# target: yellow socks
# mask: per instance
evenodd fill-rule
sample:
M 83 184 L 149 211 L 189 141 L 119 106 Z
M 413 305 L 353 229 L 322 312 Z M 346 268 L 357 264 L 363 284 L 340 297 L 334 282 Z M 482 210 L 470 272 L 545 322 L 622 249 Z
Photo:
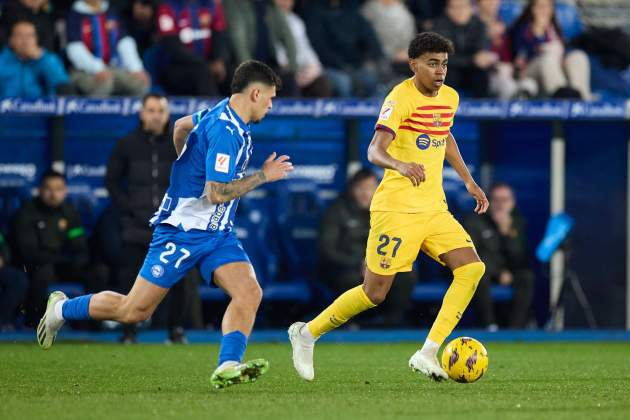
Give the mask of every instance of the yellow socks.
M 454 278 L 443 299 L 443 303 L 435 321 L 428 335 L 428 339 L 438 344 L 438 346 L 442 344 L 446 338 L 456 326 L 474 294 L 477 286 L 485 270 L 485 265 L 481 262 L 475 262 L 460 267 L 453 270 Z
M 368 297 L 365 293 L 361 285 L 347 291 L 341 295 L 327 308 L 307 324 L 308 329 L 314 338 L 317 338 L 323 334 L 340 326 L 356 315 L 366 310 L 376 306 Z

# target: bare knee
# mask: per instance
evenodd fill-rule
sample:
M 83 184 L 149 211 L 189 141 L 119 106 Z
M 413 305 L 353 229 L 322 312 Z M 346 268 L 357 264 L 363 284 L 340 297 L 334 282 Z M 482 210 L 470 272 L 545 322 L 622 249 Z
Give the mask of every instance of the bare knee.
M 365 293 L 369 299 L 373 304 L 378 305 L 385 301 L 388 293 L 389 289 L 388 287 L 381 287 L 373 285 L 368 284 L 364 284 L 363 288 Z
M 235 293 L 233 293 L 232 300 L 238 304 L 249 307 L 258 308 L 262 300 L 263 292 L 259 284 L 254 280 L 245 287 L 241 288 Z
M 123 302 L 120 308 L 119 314 L 120 312 L 119 321 L 128 324 L 132 324 L 142 322 L 147 320 L 151 317 L 153 310 L 149 306 L 133 304 L 129 304 L 124 298 Z

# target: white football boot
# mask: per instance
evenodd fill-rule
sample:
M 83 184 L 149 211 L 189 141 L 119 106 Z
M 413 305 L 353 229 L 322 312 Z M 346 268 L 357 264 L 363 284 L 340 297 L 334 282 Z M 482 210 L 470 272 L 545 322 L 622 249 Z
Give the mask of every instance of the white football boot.
M 440 381 L 448 379 L 448 375 L 442 368 L 438 362 L 437 357 L 426 354 L 419 350 L 411 356 L 408 365 L 414 372 L 418 372 L 426 376 L 435 381 Z
M 292 357 L 294 367 L 300 377 L 308 381 L 312 381 L 314 378 L 313 355 L 315 340 L 304 336 L 301 331 L 307 324 L 303 322 L 295 322 L 288 328 L 288 334 L 292 347 Z
M 37 330 L 37 341 L 42 349 L 47 350 L 53 345 L 57 334 L 65 322 L 63 318 L 57 317 L 55 313 L 55 305 L 60 301 L 67 300 L 67 296 L 62 291 L 55 291 L 50 294 L 48 299 L 46 311 L 39 323 Z

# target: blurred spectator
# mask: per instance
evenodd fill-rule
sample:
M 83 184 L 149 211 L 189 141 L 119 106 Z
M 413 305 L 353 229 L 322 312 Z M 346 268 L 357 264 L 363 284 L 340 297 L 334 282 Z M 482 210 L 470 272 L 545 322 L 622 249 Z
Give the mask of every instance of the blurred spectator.
M 514 66 L 513 66 L 509 40 L 505 23 L 499 18 L 499 9 L 501 0 L 477 0 L 478 12 L 478 16 L 485 25 L 487 32 L 487 36 L 490 41 L 490 50 L 498 55 L 499 61 L 490 72 L 489 91 L 491 95 L 504 99 L 510 99 L 517 96 L 524 97 L 532 97 L 536 95 L 538 90 L 536 81 L 521 74 L 519 78 L 515 78 Z
M 305 25 L 302 19 L 293 12 L 294 0 L 275 0 L 277 7 L 283 12 L 285 16 L 295 42 L 296 50 L 296 59 L 297 65 L 296 82 L 301 91 L 302 96 L 311 97 L 328 97 L 333 96 L 331 84 L 329 80 L 324 74 L 322 65 L 308 38 Z M 288 58 L 286 50 L 281 45 L 277 45 L 277 52 L 278 56 L 277 60 L 281 66 L 288 66 Z
M 3 235 L 0 232 L 0 332 L 14 331 L 16 310 L 22 303 L 26 293 L 28 285 L 28 280 L 26 275 L 22 270 L 9 266 L 10 258 L 10 254 L 9 247 Z
M 416 25 L 419 31 L 423 31 L 432 30 L 433 26 L 433 20 L 442 15 L 445 6 L 446 0 L 407 0 L 407 4 L 410 11 L 416 19 Z
M 360 169 L 349 181 L 347 191 L 334 201 L 326 211 L 321 221 L 318 241 L 319 269 L 319 276 L 332 290 L 334 295 L 356 286 L 362 282 L 363 274 L 365 267 L 365 251 L 370 225 L 370 203 L 378 185 L 376 174 L 368 169 Z M 411 290 L 413 289 L 415 276 L 413 273 L 398 273 L 396 280 L 387 300 L 379 310 L 380 320 L 373 320 L 370 325 L 383 324 L 380 326 L 399 326 L 410 301 Z
M 171 163 L 178 158 L 172 142 L 172 130 L 170 129 L 168 103 L 163 95 L 150 94 L 144 97 L 142 108 L 139 115 L 140 125 L 132 132 L 118 141 L 111 155 L 107 168 L 106 185 L 115 207 L 120 215 L 123 264 L 121 268 L 121 292 L 126 293 L 131 289 L 148 250 L 152 234 L 148 222 L 154 212 L 158 209 L 169 184 Z M 190 280 L 191 276 L 187 277 L 171 289 L 171 296 L 167 298 L 168 312 L 168 325 L 171 342 L 185 342 L 183 331 L 186 312 L 190 305 L 186 304 L 186 288 L 196 287 Z M 125 326 L 123 342 L 135 342 L 136 327 L 132 325 Z
M 71 77 L 81 92 L 93 96 L 128 95 L 140 95 L 146 92 L 149 86 L 149 76 L 144 70 L 142 62 L 138 54 L 136 43 L 132 37 L 128 36 L 120 20 L 114 15 L 108 11 L 108 3 L 101 0 L 79 0 L 74 3 L 67 19 L 68 44 L 66 49 L 67 55 L 74 69 L 71 73 Z
M 33 98 L 62 93 L 70 93 L 71 89 L 68 76 L 60 59 L 54 54 L 38 46 L 35 27 L 31 22 L 22 20 L 14 23 L 11 29 L 8 46 L 0 54 L 0 97 L 14 97 Z
M 127 29 L 127 33 L 135 40 L 139 54 L 142 56 L 148 48 L 154 44 L 156 33 L 156 13 L 158 0 L 133 0 L 131 1 L 124 1 L 119 13 L 123 21 L 123 25 Z
M 278 8 L 272 0 L 231 0 L 225 3 L 225 9 L 228 25 L 228 32 L 233 50 L 237 63 L 252 59 L 261 61 L 271 66 L 279 75 L 282 79 L 282 90 L 278 93 L 283 96 L 297 96 L 299 92 L 295 79 L 295 75 L 298 68 L 296 48 L 292 33 L 282 11 Z M 282 45 L 286 53 L 287 65 L 281 66 L 277 59 L 276 45 Z
M 89 261 L 89 253 L 86 237 L 79 213 L 73 206 L 66 202 L 67 190 L 64 176 L 57 172 L 48 171 L 43 174 L 39 187 L 39 195 L 31 200 L 24 203 L 16 214 L 13 225 L 12 234 L 19 260 L 25 267 L 30 279 L 25 305 L 27 325 L 35 325 L 45 311 L 48 285 L 60 282 L 83 282 L 90 289 L 96 289 L 98 285 L 85 283 L 92 280 L 86 273 Z
M 490 192 L 490 207 L 487 213 L 479 216 L 475 215 L 469 217 L 465 223 L 467 230 L 472 238 L 479 256 L 486 265 L 486 271 L 479 284 L 474 299 L 476 314 L 483 327 L 496 330 L 497 324 L 490 292 L 491 283 L 513 286 L 513 297 L 509 320 L 505 324 L 512 328 L 524 328 L 528 324 L 533 291 L 534 275 L 529 266 L 529 251 L 525 227 L 525 222 L 516 209 L 514 193 L 509 185 L 501 183 L 495 185 Z
M 48 0 L 9 0 L 3 8 L 0 18 L 0 25 L 3 29 L 1 35 L 3 45 L 9 34 L 5 32 L 9 30 L 15 22 L 26 20 L 32 22 L 36 29 L 39 46 L 49 51 L 55 51 L 56 44 L 55 41 L 55 33 L 54 22 L 51 11 L 52 8 Z
M 222 3 L 217 0 L 182 0 L 174 1 L 161 1 L 157 9 L 157 23 L 160 40 L 161 65 L 159 71 L 159 81 L 168 94 L 181 95 L 216 96 L 220 94 L 219 86 L 226 81 L 229 53 L 226 26 Z
M 384 96 L 387 86 L 379 83 L 390 76 L 388 64 L 376 35 L 370 24 L 359 12 L 357 2 L 353 0 L 314 0 L 308 4 L 304 15 L 304 19 L 307 25 L 308 34 L 313 46 L 325 68 L 325 72 L 332 81 L 339 96 Z
M 538 81 L 540 89 L 545 96 L 562 96 L 567 95 L 567 89 L 576 90 L 584 101 L 592 99 L 590 84 L 590 65 L 587 55 L 581 50 L 566 51 L 562 33 L 555 16 L 554 4 L 553 0 L 530 0 L 511 30 L 512 52 L 517 69 L 523 74 Z
M 488 50 L 489 44 L 486 34 L 486 28 L 479 18 L 473 14 L 471 0 L 447 0 L 445 14 L 435 21 L 434 30 L 452 41 L 456 51 L 449 59 L 448 63 L 447 84 L 460 91 L 461 96 L 488 97 L 488 86 L 489 70 L 498 63 L 499 58 L 497 54 Z
M 414 17 L 401 0 L 369 0 L 362 6 L 362 12 L 365 17 L 372 25 L 378 37 L 385 54 L 389 61 L 391 62 L 396 73 L 401 75 L 410 76 L 411 72 L 409 67 L 407 49 L 411 41 L 417 33 Z

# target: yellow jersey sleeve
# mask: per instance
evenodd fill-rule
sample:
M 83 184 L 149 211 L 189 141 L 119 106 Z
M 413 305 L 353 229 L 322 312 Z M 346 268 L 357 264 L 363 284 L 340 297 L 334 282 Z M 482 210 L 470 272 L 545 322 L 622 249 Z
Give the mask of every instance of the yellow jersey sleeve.
M 402 99 L 402 97 L 399 93 L 401 89 L 393 89 L 385 99 L 380 112 L 378 120 L 375 126 L 375 130 L 381 129 L 391 133 L 395 139 L 399 127 L 406 117 L 408 112 L 406 103 Z

